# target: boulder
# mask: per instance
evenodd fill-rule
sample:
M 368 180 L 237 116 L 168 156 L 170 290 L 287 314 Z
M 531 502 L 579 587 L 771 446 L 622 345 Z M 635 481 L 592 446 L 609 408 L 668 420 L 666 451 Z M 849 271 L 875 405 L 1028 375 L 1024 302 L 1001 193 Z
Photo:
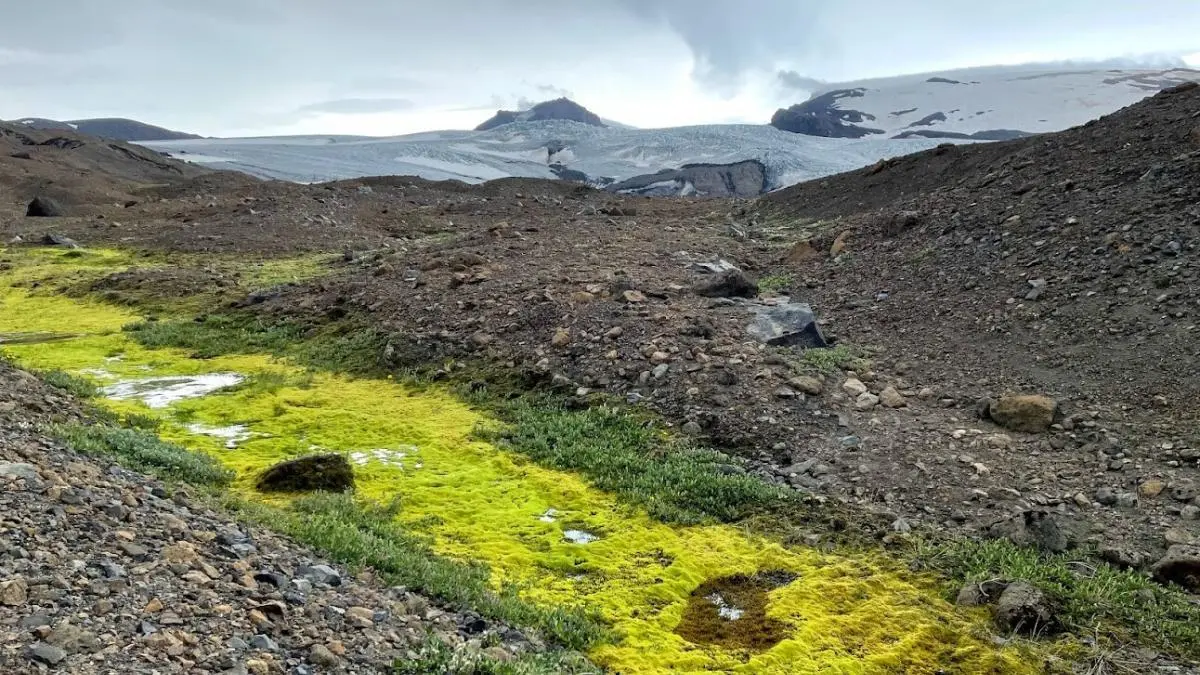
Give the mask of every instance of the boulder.
M 821 331 L 811 307 L 803 303 L 790 303 L 761 309 L 746 329 L 747 334 L 759 341 L 772 346 L 798 346 L 806 348 L 824 348 L 829 346 Z
M 994 615 L 997 626 L 1006 632 L 1029 635 L 1041 635 L 1053 630 L 1055 623 L 1054 615 L 1043 592 L 1027 582 L 1019 581 L 1010 584 L 1004 589 L 996 603 Z
M 1175 584 L 1184 588 L 1191 592 L 1200 592 L 1200 547 L 1176 544 L 1168 549 L 1167 554 L 1152 567 L 1152 573 L 1155 580 L 1163 584 Z
M 705 297 L 722 298 L 730 298 L 735 297 L 752 298 L 758 295 L 758 286 L 752 281 L 740 269 L 730 269 L 717 274 L 714 278 L 702 280 L 694 285 L 693 289 L 696 294 Z
M 962 587 L 956 597 L 956 604 L 960 606 L 982 606 L 991 604 L 996 601 L 1007 587 L 1007 583 L 996 580 L 988 580 L 980 582 L 969 582 Z
M 987 412 L 989 417 L 999 425 L 1011 430 L 1034 433 L 1046 432 L 1053 423 L 1058 408 L 1058 404 L 1054 399 L 1039 395 L 1010 395 L 990 402 Z
M 1053 513 L 1041 510 L 1030 510 L 994 524 L 988 530 L 987 535 L 994 539 L 1006 539 L 1016 545 L 1035 548 L 1042 552 L 1057 553 L 1067 550 L 1071 544 L 1068 532 L 1063 528 Z
M 325 454 L 305 457 L 280 463 L 266 470 L 259 478 L 256 484 L 257 489 L 264 492 L 311 492 L 316 491 L 343 492 L 354 489 L 354 477 L 352 468 L 345 456 L 338 454 Z
M 29 203 L 26 213 L 27 217 L 61 217 L 67 215 L 65 209 L 60 203 L 53 199 L 45 196 L 37 196 Z

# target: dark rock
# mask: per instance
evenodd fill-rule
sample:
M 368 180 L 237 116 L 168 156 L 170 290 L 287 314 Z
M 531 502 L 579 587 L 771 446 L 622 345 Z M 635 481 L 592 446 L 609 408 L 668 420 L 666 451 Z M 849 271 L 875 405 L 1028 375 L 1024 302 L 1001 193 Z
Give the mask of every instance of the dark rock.
M 27 649 L 27 655 L 31 660 L 51 666 L 55 666 L 65 660 L 68 655 L 66 651 L 58 647 L 42 643 L 38 643 Z
M 639 175 L 609 185 L 605 189 L 611 192 L 645 196 L 679 196 L 687 194 L 720 197 L 754 197 L 766 192 L 770 188 L 766 166 L 759 160 L 745 160 L 726 164 L 701 163 L 684 165 L 678 169 L 665 169 L 656 173 Z
M 17 152 L 13 153 L 9 156 L 16 159 L 31 160 L 33 155 L 27 151 L 19 151 Z
M 732 297 L 753 298 L 758 294 L 758 287 L 740 269 L 732 269 L 721 273 L 713 279 L 704 280 L 694 285 L 693 290 L 696 294 L 705 297 L 723 297 L 728 298 Z
M 1070 547 L 1070 539 L 1068 534 L 1060 524 L 1055 515 L 1047 511 L 1035 511 L 1031 510 L 990 526 L 987 535 L 994 539 L 1006 539 L 1019 546 L 1033 547 L 1041 551 L 1053 553 L 1063 552 Z
M 321 564 L 317 565 L 301 567 L 296 572 L 297 576 L 314 584 L 322 584 L 330 586 L 340 586 L 342 582 L 341 574 L 338 571 L 327 565 Z
M 791 303 L 762 309 L 745 329 L 748 334 L 763 343 L 774 346 L 799 346 L 807 348 L 823 348 L 829 346 L 821 331 L 811 307 L 802 303 Z
M 883 134 L 882 130 L 855 125 L 866 121 L 875 120 L 873 116 L 856 110 L 841 108 L 840 99 L 861 97 L 865 95 L 866 90 L 861 88 L 836 90 L 815 95 L 806 102 L 777 110 L 770 122 L 771 126 L 784 131 L 814 136 L 844 138 L 859 138 L 873 134 Z
M 1029 635 L 1041 635 L 1053 630 L 1055 625 L 1054 615 L 1044 594 L 1037 588 L 1026 582 L 1018 581 L 1008 585 L 1001 594 L 996 604 L 994 618 L 999 628 L 1007 632 Z
M 310 456 L 283 462 L 268 469 L 259 478 L 256 484 L 257 489 L 264 492 L 310 492 L 315 491 L 344 492 L 354 489 L 354 477 L 352 468 L 345 456 L 336 454 Z
M 1153 565 L 1152 572 L 1155 580 L 1163 584 L 1175 584 L 1183 587 L 1191 592 L 1200 592 L 1200 548 L 1196 547 L 1176 544 L 1170 547 L 1166 555 Z
M 41 244 L 49 246 L 61 246 L 67 248 L 75 249 L 79 248 L 79 244 L 72 239 L 59 234 L 45 234 L 40 241 Z
M 28 204 L 26 215 L 28 217 L 61 217 L 67 215 L 64 207 L 57 201 L 51 198 L 44 196 L 37 196 Z

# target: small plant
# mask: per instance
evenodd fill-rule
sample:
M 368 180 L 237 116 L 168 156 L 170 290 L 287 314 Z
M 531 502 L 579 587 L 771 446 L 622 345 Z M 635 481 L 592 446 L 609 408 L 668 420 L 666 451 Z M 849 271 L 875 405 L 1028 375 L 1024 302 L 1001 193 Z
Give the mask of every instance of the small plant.
M 61 370 L 49 370 L 35 373 L 41 380 L 54 387 L 79 398 L 86 399 L 93 398 L 99 394 L 100 388 L 89 380 Z
M 509 675 L 582 675 L 602 672 L 578 655 L 567 652 L 552 652 L 522 655 L 511 661 L 499 661 L 480 652 L 463 649 L 457 652 L 434 634 L 429 633 L 416 651 L 417 658 L 398 660 L 394 665 L 394 675 Z
M 799 368 L 813 370 L 828 374 L 836 372 L 863 361 L 854 349 L 845 345 L 840 345 L 832 348 L 811 348 L 802 352 L 799 362 Z
M 80 454 L 110 458 L 129 468 L 149 473 L 165 480 L 179 481 L 195 485 L 220 487 L 228 485 L 232 479 L 232 473 L 224 468 L 214 459 L 160 439 L 152 433 L 139 429 L 121 428 L 105 425 L 51 425 L 50 433 Z
M 763 276 L 759 279 L 757 284 L 760 292 L 769 293 L 779 293 L 788 288 L 795 282 L 794 275 L 787 273 L 781 273 Z

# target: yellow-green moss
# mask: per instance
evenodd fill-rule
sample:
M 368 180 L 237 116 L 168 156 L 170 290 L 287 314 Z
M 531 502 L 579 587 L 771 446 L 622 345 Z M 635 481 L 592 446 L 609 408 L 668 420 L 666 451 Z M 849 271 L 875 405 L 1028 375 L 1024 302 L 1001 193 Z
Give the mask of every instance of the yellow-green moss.
M 496 584 L 519 583 L 526 598 L 537 603 L 591 608 L 611 622 L 621 639 L 592 651 L 593 660 L 617 673 L 751 672 L 759 673 L 1042 673 L 1040 657 L 1026 645 L 995 646 L 988 638 L 984 614 L 956 608 L 941 599 L 933 581 L 897 571 L 893 563 L 867 555 L 835 555 L 789 548 L 730 526 L 670 527 L 592 487 L 575 475 L 541 468 L 525 458 L 472 439 L 477 424 L 496 424 L 442 391 L 412 391 L 392 382 L 309 373 L 261 355 L 196 360 L 177 350 L 147 350 L 126 339 L 119 327 L 138 318 L 127 310 L 29 292 L 0 282 L 0 332 L 29 331 L 88 334 L 74 340 L 10 346 L 4 350 L 25 366 L 84 374 L 102 385 L 119 379 L 223 372 L 268 376 L 260 382 L 153 411 L 134 401 L 105 401 L 114 411 L 161 415 L 163 438 L 213 455 L 238 473 L 233 488 L 254 499 L 253 476 L 279 460 L 320 449 L 351 453 L 384 449 L 403 452 L 402 467 L 375 461 L 356 468 L 360 496 L 385 502 L 398 495 L 403 506 L 399 518 L 433 537 L 438 553 L 488 562 Z M 769 593 L 767 615 L 786 626 L 787 638 L 760 654 L 688 642 L 674 632 L 695 589 L 709 580 L 776 570 L 792 572 L 797 579 Z M 255 435 L 230 451 L 221 440 L 190 432 L 188 423 L 221 426 L 244 423 Z M 570 527 L 599 535 L 595 542 L 575 545 L 563 536 Z M 8 282 L 48 271 L 38 264 L 0 278 Z M 541 518 L 553 508 L 553 523 Z

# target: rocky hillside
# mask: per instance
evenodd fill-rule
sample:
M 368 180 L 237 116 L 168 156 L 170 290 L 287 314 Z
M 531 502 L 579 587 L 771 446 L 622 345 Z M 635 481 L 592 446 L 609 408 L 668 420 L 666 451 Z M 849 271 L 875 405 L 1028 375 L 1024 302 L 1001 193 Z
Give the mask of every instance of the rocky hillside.
M 61 207 L 61 215 L 87 215 L 90 205 L 121 203 L 135 199 L 134 191 L 140 186 L 174 183 L 208 173 L 205 169 L 173 159 L 143 147 L 122 142 L 102 139 L 71 130 L 38 130 L 22 124 L 0 123 L 0 213 L 0 217 L 24 214 L 27 205 L 34 197 L 45 196 L 57 201 Z
M 202 136 L 172 130 L 138 121 L 124 118 L 101 118 L 60 121 L 42 118 L 25 118 L 12 122 L 35 129 L 46 131 L 73 131 L 112 140 L 129 142 L 198 139 Z

